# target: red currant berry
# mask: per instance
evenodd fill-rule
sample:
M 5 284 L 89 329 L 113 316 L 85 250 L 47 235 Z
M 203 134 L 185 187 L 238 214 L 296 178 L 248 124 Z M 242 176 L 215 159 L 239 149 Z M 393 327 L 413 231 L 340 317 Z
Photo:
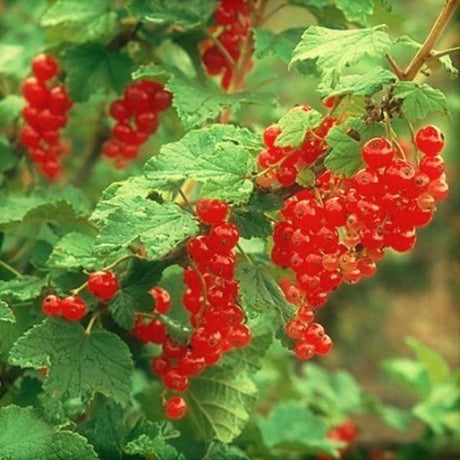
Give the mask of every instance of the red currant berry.
M 36 78 L 41 81 L 45 81 L 57 75 L 58 69 L 58 65 L 56 60 L 51 56 L 44 54 L 40 54 L 33 59 L 31 64 L 33 72 Z
M 62 307 L 62 303 L 60 298 L 58 296 L 54 295 L 48 295 L 43 299 L 42 306 L 44 313 L 50 316 L 56 316 L 61 314 Z
M 418 130 L 415 140 L 417 148 L 423 153 L 428 156 L 435 156 L 439 154 L 442 150 L 444 146 L 444 136 L 440 130 L 436 126 L 428 125 Z
M 295 345 L 295 350 L 294 350 L 297 358 L 303 360 L 308 360 L 314 357 L 315 353 L 315 346 L 308 342 L 309 341 L 301 340 Z
M 86 313 L 87 309 L 86 304 L 82 298 L 76 295 L 72 295 L 61 300 L 62 316 L 66 319 L 70 321 L 79 321 Z
M 104 271 L 98 271 L 91 274 L 88 279 L 88 291 L 99 300 L 106 301 L 112 299 L 119 289 L 119 283 L 117 278 L 112 272 Z
M 202 198 L 197 201 L 196 208 L 197 215 L 201 222 L 211 225 L 215 225 L 219 224 L 225 220 L 227 216 L 228 212 L 228 208 L 227 204 L 216 199 L 208 199 Z
M 165 406 L 165 410 L 167 417 L 174 420 L 181 419 L 186 415 L 187 411 L 187 405 L 185 401 L 182 397 L 176 396 L 171 398 L 167 401 Z
M 170 310 L 172 304 L 170 294 L 164 289 L 160 287 L 154 287 L 149 292 L 152 296 L 155 302 L 155 308 L 158 313 L 165 314 Z
M 391 162 L 393 158 L 395 151 L 392 144 L 387 138 L 378 137 L 370 140 L 366 142 L 361 151 L 363 159 L 368 166 L 372 168 L 382 168 L 388 166 Z

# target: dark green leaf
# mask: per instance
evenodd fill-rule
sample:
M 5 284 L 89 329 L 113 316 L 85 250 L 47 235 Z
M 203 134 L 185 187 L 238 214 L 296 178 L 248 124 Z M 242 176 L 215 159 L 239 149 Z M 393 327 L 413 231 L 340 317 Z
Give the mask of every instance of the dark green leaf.
M 18 277 L 7 281 L 0 280 L 0 298 L 6 298 L 21 301 L 37 298 L 46 284 L 46 279 L 36 277 L 27 275 L 27 276 Z
M 3 136 L 0 135 L 0 172 L 9 170 L 13 168 L 17 162 L 18 158 L 15 153 L 13 148 L 9 141 Z M 0 123 L 1 126 L 1 120 Z
M 190 29 L 205 25 L 210 17 L 213 13 L 216 6 L 216 0 L 188 0 L 184 2 L 180 0 L 132 0 L 129 9 L 133 15 L 140 16 L 143 20 L 157 24 L 172 24 L 182 27 L 186 29 Z
M 77 232 L 71 232 L 62 237 L 56 244 L 47 262 L 48 266 L 59 268 L 82 268 L 92 269 L 97 267 L 98 261 L 92 254 L 95 242 L 94 238 L 85 234 Z
M 70 431 L 57 429 L 43 421 L 35 410 L 29 407 L 24 408 L 11 405 L 0 409 L 0 450 L 2 458 L 10 460 L 35 459 L 58 460 L 64 459 L 69 460 L 98 460 L 93 448 L 84 437 Z
M 1 300 L 0 301 L 0 322 L 9 322 L 13 323 L 17 321 L 13 312 L 10 308 L 7 303 Z
M 19 339 L 10 351 L 9 362 L 23 368 L 48 368 L 48 373 L 43 386 L 44 390 L 54 399 L 61 401 L 66 407 L 68 414 L 75 414 L 81 412 L 93 398 L 95 392 L 100 393 L 122 404 L 126 404 L 129 400 L 132 383 L 131 378 L 133 370 L 133 365 L 129 350 L 125 343 L 116 335 L 104 330 L 96 330 L 87 335 L 84 328 L 78 323 L 73 323 L 63 320 L 48 320 L 35 326 Z
M 105 91 L 113 91 L 118 94 L 122 92 L 131 78 L 132 62 L 128 56 L 119 52 L 114 52 L 108 51 L 106 47 L 95 43 L 87 43 L 66 49 L 63 59 L 65 70 L 67 71 L 66 82 L 70 95 L 74 100 L 79 102 L 87 100 L 94 93 L 94 89 Z
M 0 126 L 5 127 L 13 122 L 19 116 L 22 109 L 24 105 L 24 99 L 21 97 L 13 94 L 7 96 L 0 101 Z

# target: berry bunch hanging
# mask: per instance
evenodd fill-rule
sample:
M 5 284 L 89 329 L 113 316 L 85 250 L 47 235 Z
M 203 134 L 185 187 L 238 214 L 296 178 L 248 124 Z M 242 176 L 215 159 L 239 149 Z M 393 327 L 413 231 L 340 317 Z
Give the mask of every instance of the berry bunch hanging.
M 124 168 L 129 161 L 137 157 L 139 149 L 157 130 L 159 126 L 158 114 L 167 109 L 171 104 L 172 96 L 170 92 L 166 90 L 162 84 L 153 80 L 144 79 L 131 84 L 126 88 L 122 97 L 113 101 L 109 108 L 109 113 L 115 122 L 111 131 L 112 137 L 103 144 L 102 153 L 108 158 L 114 160 L 117 167 Z
M 358 431 L 356 426 L 353 422 L 349 421 L 344 421 L 339 425 L 334 428 L 330 429 L 327 434 L 327 438 L 334 441 L 339 441 L 347 444 L 347 447 L 340 449 L 340 458 L 346 458 L 350 451 L 350 446 L 355 443 L 358 437 Z M 316 460 L 331 460 L 334 458 L 328 455 L 320 455 L 316 457 Z
M 31 62 L 33 75 L 25 80 L 22 84 L 21 92 L 27 103 L 21 113 L 25 123 L 20 132 L 21 143 L 27 150 L 31 160 L 48 180 L 55 180 L 61 172 L 62 167 L 60 162 L 63 156 L 69 152 L 70 148 L 69 143 L 60 139 L 60 132 L 66 125 L 68 120 L 67 114 L 73 104 L 64 86 L 57 81 L 59 69 L 58 63 L 54 57 L 44 54 L 39 54 Z
M 297 340 L 296 353 L 300 359 L 309 359 L 316 353 L 320 354 L 329 352 L 331 343 L 320 325 L 313 322 L 313 311 L 324 306 L 328 299 L 328 295 L 342 283 L 355 284 L 362 278 L 374 275 L 376 271 L 376 262 L 382 258 L 386 249 L 390 248 L 399 252 L 406 252 L 414 247 L 416 240 L 416 227 L 426 226 L 433 217 L 436 202 L 445 199 L 448 193 L 448 186 L 444 172 L 444 162 L 439 155 L 444 145 L 443 134 L 435 126 L 425 126 L 416 133 L 416 146 L 422 155 L 415 153 L 410 157 L 405 157 L 402 151 L 398 151 L 390 140 L 382 137 L 370 139 L 363 147 L 361 153 L 365 167 L 349 178 L 339 176 L 327 171 L 320 176 L 313 190 L 303 190 L 287 199 L 281 212 L 281 218 L 275 226 L 273 234 L 274 244 L 271 255 L 274 263 L 293 272 L 295 277 L 281 283 L 286 299 L 299 307 L 296 318 L 287 325 L 286 332 L 292 338 Z
M 240 59 L 242 45 L 247 39 L 250 33 L 250 17 L 249 2 L 246 0 L 220 0 L 219 4 L 214 14 L 215 24 L 209 31 L 213 38 L 203 42 L 201 51 L 203 63 L 207 73 L 211 76 L 221 76 L 221 86 L 224 90 L 228 90 L 232 81 L 234 64 Z
M 71 295 L 63 298 L 53 295 L 47 295 L 42 302 L 42 309 L 45 314 L 49 316 L 60 316 L 69 321 L 78 321 L 84 317 L 88 310 L 86 303 L 83 298 L 75 293 Z M 87 282 L 82 285 L 82 288 L 87 287 L 89 293 L 100 301 L 106 302 L 112 299 L 119 290 L 119 283 L 117 277 L 111 272 L 102 270 L 91 273 L 88 278 Z
M 327 145 L 325 139 L 330 129 L 335 125 L 336 121 L 334 117 L 330 116 L 325 116 L 319 127 L 306 131 L 302 144 L 298 148 L 288 147 L 278 147 L 276 142 L 282 131 L 278 124 L 273 124 L 266 128 L 263 135 L 263 140 L 266 147 L 258 156 L 258 164 L 262 170 L 258 173 L 257 181 L 258 185 L 265 187 L 270 187 L 275 185 L 290 186 L 295 184 L 300 171 L 314 163 L 320 157 L 327 151 Z M 312 109 L 307 105 L 303 105 L 302 109 L 307 112 Z
M 181 393 L 188 389 L 189 379 L 203 372 L 206 367 L 216 364 L 224 354 L 236 349 L 248 346 L 251 339 L 251 333 L 244 323 L 245 317 L 243 310 L 237 305 L 238 283 L 233 276 L 236 262 L 235 248 L 239 238 L 238 228 L 228 221 L 228 205 L 218 200 L 199 199 L 196 206 L 196 212 L 200 221 L 210 229 L 206 233 L 190 239 L 187 245 L 187 252 L 190 263 L 184 271 L 183 276 L 186 289 L 182 299 L 184 307 L 189 315 L 192 332 L 186 344 L 177 343 L 167 332 L 160 319 L 155 318 L 147 321 L 141 316 L 137 317 L 132 333 L 142 341 L 162 344 L 162 354 L 154 358 L 151 365 L 152 371 L 162 379 L 164 385 L 168 390 Z M 150 291 L 155 302 L 155 313 L 167 314 L 171 306 L 170 296 L 164 289 L 157 287 Z M 165 409 L 169 418 L 182 418 L 187 411 L 184 399 L 175 395 L 166 402 Z

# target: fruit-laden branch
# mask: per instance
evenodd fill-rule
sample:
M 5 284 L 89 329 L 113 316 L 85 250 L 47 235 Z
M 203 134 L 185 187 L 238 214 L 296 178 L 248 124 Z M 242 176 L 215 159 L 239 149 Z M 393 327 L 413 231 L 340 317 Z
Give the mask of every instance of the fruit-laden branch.
M 402 74 L 402 80 L 410 81 L 414 79 L 426 61 L 432 58 L 432 50 L 438 40 L 455 12 L 455 11 L 459 4 L 460 0 L 446 0 L 444 5 L 440 13 L 422 46 L 415 55 L 406 69 Z

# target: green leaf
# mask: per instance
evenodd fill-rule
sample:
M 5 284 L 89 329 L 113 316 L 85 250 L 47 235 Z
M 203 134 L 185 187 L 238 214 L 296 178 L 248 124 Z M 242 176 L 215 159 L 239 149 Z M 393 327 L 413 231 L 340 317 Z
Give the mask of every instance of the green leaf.
M 261 59 L 270 56 L 278 56 L 284 63 L 289 64 L 293 51 L 297 44 L 300 40 L 304 29 L 300 28 L 293 28 L 285 30 L 280 33 L 276 33 L 270 30 L 256 28 L 253 29 L 256 49 L 255 54 L 257 58 Z
M 36 298 L 40 295 L 42 290 L 46 285 L 46 279 L 33 276 L 25 275 L 26 276 L 19 277 L 6 281 L 0 280 L 0 298 L 6 298 L 19 301 L 24 301 Z
M 322 116 L 320 113 L 313 109 L 306 111 L 301 107 L 294 107 L 287 112 L 279 121 L 279 124 L 281 131 L 280 135 L 276 138 L 276 145 L 280 147 L 285 147 L 289 146 L 295 148 L 299 147 L 302 143 L 305 137 L 306 132 L 318 125 L 321 121 Z
M 7 303 L 1 300 L 0 301 L 0 322 L 9 322 L 13 323 L 17 321 L 14 314 Z
M 364 166 L 361 154 L 361 149 L 365 142 L 373 137 L 384 133 L 384 128 L 381 124 L 375 123 L 367 126 L 363 120 L 356 118 L 350 118 L 346 123 L 333 127 L 325 139 L 331 150 L 325 160 L 325 166 L 333 172 L 347 176 L 351 176 Z
M 86 221 L 83 217 L 89 213 L 89 207 L 86 196 L 80 190 L 69 187 L 68 188 L 37 191 L 30 195 L 16 194 L 0 194 L 0 209 L 2 209 L 0 216 L 0 226 L 20 222 L 28 223 L 51 222 L 74 222 L 79 220 Z
M 396 76 L 391 72 L 378 66 L 376 66 L 364 74 L 352 75 L 346 75 L 342 77 L 337 85 L 332 90 L 329 88 L 325 88 L 324 91 L 320 90 L 323 97 L 328 96 L 341 96 L 349 94 L 351 95 L 372 96 L 380 90 L 382 89 L 383 85 L 396 81 Z
M 130 435 L 131 440 L 124 446 L 124 452 L 130 455 L 141 455 L 145 458 L 153 458 L 156 460 L 185 460 L 185 457 L 176 450 L 173 446 L 169 444 L 170 440 L 179 437 L 179 432 L 173 429 L 171 423 L 154 423 L 143 420 L 134 429 Z
M 266 268 L 260 265 L 250 265 L 241 261 L 237 268 L 236 277 L 240 283 L 240 299 L 243 306 L 249 316 L 254 316 L 261 313 L 267 313 L 274 316 L 274 321 L 277 326 L 277 336 L 288 346 L 291 344 L 284 332 L 285 325 L 293 318 L 295 311 L 295 306 L 286 301 L 280 288 L 273 278 L 271 277 Z
M 20 114 L 21 110 L 24 105 L 24 99 L 21 97 L 13 94 L 7 96 L 0 101 L 0 126 L 4 127 L 12 123 Z
M 152 298 L 148 292 L 152 287 L 156 286 L 162 275 L 163 264 L 158 262 L 151 262 L 135 259 L 131 264 L 128 275 L 122 279 L 121 288 L 110 304 L 109 310 L 115 322 L 124 329 L 130 330 L 134 324 L 135 316 L 135 311 L 138 310 L 146 312 L 151 311 L 154 305 Z
M 56 244 L 47 262 L 48 266 L 56 268 L 81 268 L 79 267 L 90 269 L 97 267 L 98 263 L 97 259 L 92 255 L 95 243 L 94 238 L 86 234 L 76 232 L 72 232 L 63 236 Z
M 410 122 L 416 122 L 426 118 L 429 113 L 439 113 L 448 117 L 447 99 L 441 91 L 433 88 L 427 84 L 418 85 L 417 83 L 400 81 L 395 84 L 394 97 L 403 100 L 402 107 L 403 116 Z
M 334 2 L 337 8 L 343 12 L 346 19 L 351 22 L 355 22 L 361 25 L 366 25 L 368 16 L 373 13 L 373 0 L 335 0 Z
M 95 2 L 91 0 L 57 0 L 46 10 L 41 20 L 41 25 L 51 29 L 47 37 L 59 42 L 68 41 L 78 43 L 101 40 L 110 37 L 117 27 L 117 13 L 111 10 L 113 1 L 109 0 L 99 0 Z M 90 68 L 85 69 L 87 72 Z
M 256 387 L 245 371 L 243 371 L 237 367 L 230 372 L 227 368 L 217 367 L 209 367 L 204 373 L 192 379 L 189 390 L 185 395 L 189 409 L 189 416 L 202 438 L 206 440 L 216 439 L 225 443 L 229 443 L 239 435 L 250 417 L 250 411 L 255 401 Z
M 237 114 L 242 104 L 246 103 L 253 104 L 257 104 L 263 106 L 274 105 L 274 98 L 270 95 L 259 93 L 242 92 L 236 93 L 225 93 L 207 79 L 204 83 L 181 76 L 177 72 L 170 79 L 166 86 L 167 89 L 172 92 L 174 96 L 172 102 L 186 130 L 202 125 L 206 122 L 211 120 L 215 120 L 223 109 L 226 108 Z
M 86 335 L 84 328 L 78 323 L 73 323 L 63 320 L 52 320 L 48 319 L 34 327 L 18 340 L 10 351 L 9 362 L 20 367 L 39 369 L 44 367 L 48 368 L 48 373 L 43 385 L 44 390 L 54 399 L 61 401 L 69 413 L 74 415 L 83 411 L 92 399 L 96 391 L 122 404 L 126 404 L 130 397 L 133 364 L 128 347 L 117 335 L 104 330 L 96 330 Z
M 160 155 L 152 157 L 146 164 L 145 173 L 150 182 L 151 186 L 161 192 L 176 190 L 185 179 L 191 179 L 202 184 L 200 192 L 201 196 L 231 201 L 240 204 L 248 200 L 253 189 L 253 184 L 250 178 L 251 174 L 255 167 L 255 160 L 248 150 L 261 148 L 259 137 L 246 129 L 236 127 L 229 125 L 213 125 L 213 126 L 190 132 L 178 142 L 168 144 L 162 147 Z
M 300 449 L 305 453 L 319 453 L 333 455 L 338 455 L 338 450 L 343 444 L 339 442 L 330 440 L 326 437 L 328 426 L 324 419 L 301 406 L 298 401 L 284 401 L 277 404 L 270 412 L 267 418 L 258 418 L 257 423 L 263 440 L 266 446 L 270 448 L 285 446 L 290 449 Z
M 90 419 L 80 424 L 78 428 L 81 434 L 85 436 L 94 447 L 97 453 L 101 459 L 120 459 L 122 452 L 129 430 L 126 414 L 123 410 L 121 406 L 110 401 L 105 398 L 98 397 L 93 407 Z
M 0 172 L 9 170 L 13 168 L 17 162 L 18 158 L 15 153 L 13 148 L 8 139 L 0 135 Z M 1 120 L 0 125 L 1 127 Z
M 450 372 L 448 364 L 442 356 L 434 350 L 413 337 L 408 337 L 404 340 L 416 355 L 417 359 L 425 368 L 428 374 L 431 384 L 433 385 L 446 382 L 449 378 Z
M 410 390 L 417 393 L 420 396 L 425 396 L 429 394 L 431 388 L 429 377 L 426 370 L 422 364 L 414 360 L 403 358 L 398 358 L 383 362 L 383 366 L 386 372 L 391 376 L 399 380 Z
M 132 63 L 131 59 L 126 55 L 119 52 L 114 52 L 108 51 L 106 47 L 95 43 L 87 43 L 66 49 L 63 58 L 64 67 L 67 73 L 66 82 L 69 92 L 73 100 L 80 102 L 87 100 L 94 93 L 94 89 L 105 91 L 113 91 L 118 94 L 122 92 L 127 84 L 131 79 Z
M 412 410 L 414 415 L 428 425 L 435 434 L 439 436 L 446 435 L 454 435 L 459 443 L 460 441 L 460 418 L 458 410 L 460 403 L 460 390 L 458 386 L 451 383 L 438 385 L 433 389 L 426 399 L 415 406 Z
M 384 30 L 385 26 L 380 25 L 375 27 L 353 30 L 337 30 L 316 26 L 310 26 L 304 33 L 301 40 L 294 50 L 290 65 L 300 61 L 316 61 L 316 66 L 322 74 L 323 85 L 332 84 L 352 65 L 357 63 L 367 56 L 371 58 L 380 58 L 388 52 L 392 45 L 390 37 Z
M 185 29 L 191 29 L 206 25 L 207 22 L 213 13 L 216 6 L 216 0 L 187 0 L 187 3 L 180 0 L 132 0 L 129 7 L 131 14 L 139 16 L 145 21 L 151 22 L 155 24 L 173 24 L 181 27 Z
M 58 460 L 62 459 L 71 460 L 98 460 L 93 448 L 84 437 L 70 431 L 57 429 L 40 418 L 36 410 L 30 407 L 22 408 L 11 405 L 0 409 L 0 450 L 2 458 L 12 460 L 30 459 L 45 460 Z
M 221 442 L 215 441 L 211 442 L 205 455 L 202 460 L 250 460 L 243 451 L 236 446 L 229 445 Z
M 410 427 L 414 419 L 411 413 L 407 411 L 392 407 L 388 406 L 381 406 L 377 411 L 378 415 L 390 426 L 402 431 L 407 431 Z

